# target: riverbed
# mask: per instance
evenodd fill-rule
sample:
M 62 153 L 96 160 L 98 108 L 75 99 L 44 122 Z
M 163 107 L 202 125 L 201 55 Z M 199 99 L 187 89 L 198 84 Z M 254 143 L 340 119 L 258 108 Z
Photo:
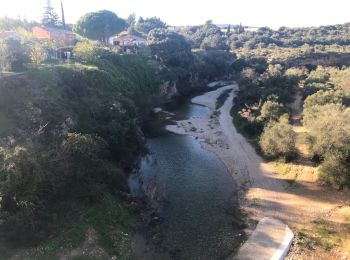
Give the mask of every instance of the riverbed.
M 194 118 L 210 118 L 210 110 L 203 106 L 192 104 L 189 100 L 170 112 L 159 113 L 154 119 L 148 131 L 147 145 L 149 152 L 141 161 L 139 169 L 132 174 L 129 182 L 131 191 L 134 196 L 143 197 L 148 205 L 148 210 L 144 217 L 146 220 L 142 229 L 144 234 L 137 233 L 135 259 L 224 259 L 231 255 L 240 245 L 244 235 L 241 215 L 238 204 L 237 187 L 231 175 L 225 166 L 214 153 L 202 148 L 199 140 L 193 137 L 173 134 L 165 130 L 165 126 L 172 120 L 180 120 Z M 139 241 L 141 235 L 144 237 L 144 244 L 140 250 Z

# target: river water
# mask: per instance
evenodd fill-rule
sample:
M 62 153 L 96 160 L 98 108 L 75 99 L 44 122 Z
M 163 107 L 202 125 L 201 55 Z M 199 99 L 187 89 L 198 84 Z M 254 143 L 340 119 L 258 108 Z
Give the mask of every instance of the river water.
M 132 174 L 129 181 L 131 192 L 134 196 L 146 196 L 149 206 L 154 211 L 148 217 L 146 242 L 151 245 L 153 250 L 165 253 L 150 257 L 154 259 L 225 259 L 237 249 L 243 238 L 241 216 L 238 206 L 235 183 L 225 166 L 215 154 L 202 148 L 198 140 L 192 137 L 176 135 L 166 131 L 164 127 L 168 122 L 158 117 L 150 127 L 153 131 L 147 131 L 149 136 L 147 142 L 149 153 L 141 161 L 139 170 Z M 210 117 L 209 110 L 201 106 L 192 104 L 188 101 L 175 110 L 173 118 L 180 119 L 187 119 L 193 117 Z M 142 255 L 138 254 L 137 259 L 146 259 L 150 258 Z

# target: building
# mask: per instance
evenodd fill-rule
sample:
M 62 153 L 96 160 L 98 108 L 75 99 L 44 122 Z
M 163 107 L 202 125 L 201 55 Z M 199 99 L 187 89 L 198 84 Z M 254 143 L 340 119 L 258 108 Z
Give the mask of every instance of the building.
M 48 27 L 44 26 L 38 27 L 40 26 L 35 26 L 32 30 L 34 37 L 35 37 L 40 40 L 52 40 L 58 43 L 59 45 L 64 46 L 69 46 L 73 45 L 77 42 L 76 35 L 72 32 L 70 31 L 57 28 Z
M 21 39 L 21 38 L 20 34 L 14 31 L 3 31 L 1 32 L 0 33 L 0 40 L 13 40 L 20 41 Z
M 114 46 L 122 51 L 122 52 L 127 53 L 137 53 L 139 49 L 147 44 L 147 40 L 141 37 L 133 35 L 115 35 L 117 36 L 110 37 L 109 42 L 110 45 Z

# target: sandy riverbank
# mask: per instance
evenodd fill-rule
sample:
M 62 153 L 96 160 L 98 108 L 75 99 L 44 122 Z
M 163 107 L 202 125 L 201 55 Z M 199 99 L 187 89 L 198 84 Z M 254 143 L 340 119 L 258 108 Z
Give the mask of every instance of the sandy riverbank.
M 335 192 L 334 190 L 318 186 L 315 182 L 305 181 L 301 181 L 292 186 L 287 182 L 279 177 L 261 158 L 243 136 L 238 133 L 232 123 L 230 112 L 233 102 L 234 93 L 237 89 L 237 85 L 230 85 L 194 98 L 192 102 L 198 104 L 207 106 L 213 113 L 217 97 L 225 90 L 230 88 L 233 90 L 229 97 L 221 108 L 219 117 L 205 118 L 192 118 L 188 120 L 178 121 L 177 125 L 167 126 L 167 130 L 180 134 L 187 134 L 198 138 L 204 148 L 214 152 L 222 160 L 237 183 L 240 189 L 240 199 L 241 207 L 247 212 L 252 223 L 258 221 L 264 217 L 271 217 L 281 220 L 295 230 L 301 228 L 306 224 L 320 217 L 326 217 L 333 209 L 350 202 L 349 195 L 341 192 Z

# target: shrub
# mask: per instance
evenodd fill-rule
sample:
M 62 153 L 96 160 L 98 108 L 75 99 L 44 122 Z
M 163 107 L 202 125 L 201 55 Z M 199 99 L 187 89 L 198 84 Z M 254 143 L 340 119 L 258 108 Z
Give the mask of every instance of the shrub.
M 295 138 L 293 130 L 291 126 L 285 123 L 270 123 L 264 130 L 260 138 L 259 143 L 262 151 L 265 156 L 273 158 L 277 158 L 282 157 L 287 160 L 292 158 L 295 154 Z
M 262 106 L 259 118 L 262 121 L 266 122 L 266 123 L 270 121 L 278 121 L 278 120 L 280 117 L 285 111 L 283 105 L 275 101 L 272 101 L 268 100 Z
M 340 155 L 328 155 L 322 163 L 320 168 L 319 181 L 323 183 L 334 185 L 341 187 L 345 185 L 349 186 L 350 184 L 350 163 Z

